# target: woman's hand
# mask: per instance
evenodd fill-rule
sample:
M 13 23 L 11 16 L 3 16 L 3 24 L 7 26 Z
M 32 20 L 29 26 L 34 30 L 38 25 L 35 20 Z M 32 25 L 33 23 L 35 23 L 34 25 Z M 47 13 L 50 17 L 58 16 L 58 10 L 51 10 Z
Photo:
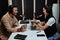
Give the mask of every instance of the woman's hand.
M 37 22 L 36 27 L 38 27 L 43 30 L 44 30 L 49 27 L 43 22 L 40 23 L 38 23 Z
M 40 25 L 44 26 L 45 24 L 45 22 L 40 22 Z
M 40 23 L 38 23 L 34 25 L 37 27 L 39 27 Z

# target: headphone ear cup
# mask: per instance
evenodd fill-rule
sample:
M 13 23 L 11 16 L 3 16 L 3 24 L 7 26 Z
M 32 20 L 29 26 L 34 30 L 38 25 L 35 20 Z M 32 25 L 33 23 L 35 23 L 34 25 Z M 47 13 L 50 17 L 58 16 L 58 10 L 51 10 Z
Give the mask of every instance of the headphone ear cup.
M 8 10 L 10 13 L 13 12 L 13 6 L 11 4 L 8 8 Z
M 14 5 L 16 6 L 12 5 L 10 5 L 8 8 L 8 12 L 12 13 L 13 12 L 13 8 L 18 6 Z

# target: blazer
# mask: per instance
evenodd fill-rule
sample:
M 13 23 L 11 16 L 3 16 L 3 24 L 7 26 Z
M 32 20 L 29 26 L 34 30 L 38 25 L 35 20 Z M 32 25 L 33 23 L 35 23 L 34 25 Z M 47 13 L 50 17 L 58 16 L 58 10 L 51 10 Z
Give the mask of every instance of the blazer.
M 13 18 L 8 14 L 10 13 L 8 12 L 2 17 L 1 22 L 0 31 L 0 35 L 3 35 L 9 37 L 11 33 L 11 32 L 15 32 L 16 30 L 16 28 L 14 28 L 18 25 L 18 21 L 14 15 Z M 13 22 L 12 20 L 13 19 Z

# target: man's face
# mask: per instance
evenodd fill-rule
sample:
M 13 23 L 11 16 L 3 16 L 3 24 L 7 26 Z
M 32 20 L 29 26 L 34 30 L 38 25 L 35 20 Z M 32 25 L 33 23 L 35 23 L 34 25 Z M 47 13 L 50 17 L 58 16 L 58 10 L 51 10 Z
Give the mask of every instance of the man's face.
M 13 15 L 17 15 L 18 11 L 18 9 L 19 8 L 15 7 L 13 9 Z

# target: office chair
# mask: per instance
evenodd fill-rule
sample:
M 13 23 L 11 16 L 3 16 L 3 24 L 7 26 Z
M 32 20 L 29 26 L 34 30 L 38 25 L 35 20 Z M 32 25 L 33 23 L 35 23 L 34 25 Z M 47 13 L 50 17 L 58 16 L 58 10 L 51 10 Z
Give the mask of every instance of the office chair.
M 57 32 L 58 30 L 59 34 L 53 39 L 56 40 L 60 40 L 60 28 L 60 24 L 56 24 Z

